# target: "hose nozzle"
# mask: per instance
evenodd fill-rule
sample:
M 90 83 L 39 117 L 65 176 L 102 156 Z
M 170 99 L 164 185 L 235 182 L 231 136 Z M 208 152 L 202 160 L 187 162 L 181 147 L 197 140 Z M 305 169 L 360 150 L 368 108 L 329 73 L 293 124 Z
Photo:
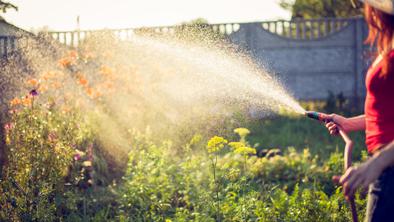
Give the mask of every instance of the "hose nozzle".
M 329 122 L 333 121 L 331 117 L 329 115 L 322 113 L 314 111 L 306 111 L 305 114 L 305 116 L 309 117 L 309 118 L 317 120 L 323 122 Z

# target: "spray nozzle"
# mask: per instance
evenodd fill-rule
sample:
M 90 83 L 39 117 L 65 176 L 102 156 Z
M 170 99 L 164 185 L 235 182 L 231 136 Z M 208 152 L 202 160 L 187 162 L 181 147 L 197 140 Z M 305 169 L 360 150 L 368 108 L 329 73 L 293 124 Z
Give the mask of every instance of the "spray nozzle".
M 309 118 L 317 120 L 323 122 L 329 122 L 333 121 L 331 117 L 329 115 L 322 113 L 314 111 L 306 111 L 305 114 L 305 116 L 309 117 Z

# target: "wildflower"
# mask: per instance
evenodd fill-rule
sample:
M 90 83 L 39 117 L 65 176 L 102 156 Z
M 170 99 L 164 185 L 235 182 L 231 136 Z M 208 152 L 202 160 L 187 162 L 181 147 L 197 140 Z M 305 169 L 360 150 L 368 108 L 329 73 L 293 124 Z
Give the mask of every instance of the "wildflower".
M 28 84 L 34 87 L 38 85 L 39 81 L 37 79 L 31 78 L 33 79 L 29 79 L 27 82 Z
M 240 174 L 240 170 L 236 168 L 230 168 L 230 170 L 228 172 L 225 176 L 228 180 L 232 181 L 236 181 L 239 178 Z
M 11 123 L 6 123 L 4 126 L 5 131 L 8 131 L 12 129 L 13 128 L 13 124 Z
M 233 150 L 235 150 L 239 148 L 243 147 L 246 145 L 242 142 L 230 142 L 229 145 Z
M 104 75 L 108 75 L 107 76 L 112 74 L 113 73 L 112 69 L 106 66 L 103 66 L 101 67 L 99 73 L 100 71 L 100 74 Z
M 234 151 L 235 153 L 243 155 L 252 155 L 256 154 L 256 149 L 254 148 L 243 146 L 244 147 L 240 147 Z
M 71 111 L 71 108 L 68 106 L 63 105 L 61 109 L 61 110 L 63 114 L 68 113 Z
M 30 91 L 29 94 L 29 95 L 33 97 L 38 96 L 38 93 L 36 89 L 34 89 Z
M 10 145 L 11 144 L 11 140 L 9 136 L 10 135 L 6 135 L 6 140 L 5 141 L 6 145 Z
M 47 80 L 53 78 L 55 76 L 55 72 L 51 71 L 44 73 L 40 76 L 45 80 Z
M 84 167 L 91 167 L 92 166 L 92 162 L 89 160 L 84 161 L 82 164 Z
M 55 142 L 57 140 L 57 136 L 55 132 L 50 132 L 48 135 L 48 141 L 51 142 Z
M 71 61 L 71 60 L 67 58 L 63 58 L 59 60 L 59 65 L 64 68 L 66 68 L 70 66 L 72 62 Z
M 228 141 L 226 140 L 222 137 L 214 136 L 208 141 L 207 146 L 208 153 L 214 153 L 220 151 Z
M 41 92 L 42 93 L 48 90 L 48 87 L 44 85 L 41 84 L 38 88 L 37 91 Z
M 75 153 L 73 157 L 74 161 L 77 161 L 81 159 L 81 155 L 78 153 L 76 153 L 76 155 Z
M 93 92 L 94 93 L 92 88 L 91 87 L 87 87 L 85 90 L 87 95 L 91 97 L 93 96 Z
M 32 104 L 32 100 L 31 97 L 27 96 L 25 96 L 22 100 L 22 104 L 25 106 L 30 106 Z
M 79 78 L 79 84 L 83 86 L 86 86 L 88 83 L 87 79 L 82 76 Z
M 52 88 L 56 89 L 62 87 L 62 84 L 59 82 L 53 82 L 52 84 Z
M 9 114 L 15 114 L 19 111 L 16 109 L 11 109 L 10 111 L 9 109 Z
M 74 50 L 70 51 L 69 54 L 70 58 L 75 59 L 79 58 L 78 57 L 78 52 Z
M 10 101 L 10 106 L 14 106 L 18 105 L 22 103 L 22 100 L 18 98 L 15 98 Z
M 193 144 L 197 144 L 202 140 L 202 136 L 199 134 L 195 134 L 191 140 L 190 142 L 191 146 Z
M 96 90 L 94 93 L 93 98 L 97 98 L 102 96 L 102 93 L 101 92 Z
M 250 135 L 250 131 L 246 128 L 238 128 L 234 129 L 235 134 L 236 133 L 242 138 L 246 137 L 249 133 Z

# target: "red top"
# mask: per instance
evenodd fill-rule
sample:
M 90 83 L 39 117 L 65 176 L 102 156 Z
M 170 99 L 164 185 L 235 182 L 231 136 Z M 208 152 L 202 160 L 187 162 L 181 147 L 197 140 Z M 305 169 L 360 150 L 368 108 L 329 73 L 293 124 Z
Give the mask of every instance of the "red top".
M 394 140 L 394 73 L 390 73 L 385 77 L 380 76 L 382 68 L 382 62 L 379 62 L 378 64 L 368 70 L 366 78 L 366 82 L 367 94 L 365 104 L 366 135 L 366 143 L 369 154 L 382 146 L 389 143 Z M 392 51 L 389 56 L 394 59 L 394 51 Z

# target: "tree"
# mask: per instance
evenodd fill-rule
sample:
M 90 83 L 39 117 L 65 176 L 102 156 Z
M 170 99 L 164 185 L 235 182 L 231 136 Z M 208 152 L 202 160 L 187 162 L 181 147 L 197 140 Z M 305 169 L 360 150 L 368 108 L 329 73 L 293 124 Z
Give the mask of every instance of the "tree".
M 11 3 L 0 0 L 0 10 L 2 13 L 6 13 L 8 9 L 13 9 L 17 11 L 18 11 L 18 7 Z
M 355 9 L 352 4 L 350 0 L 280 0 L 280 6 L 285 9 L 290 11 L 292 14 L 292 18 L 303 18 L 308 19 L 313 18 L 332 17 L 330 18 L 337 17 L 351 17 L 363 14 L 362 13 L 362 9 Z

